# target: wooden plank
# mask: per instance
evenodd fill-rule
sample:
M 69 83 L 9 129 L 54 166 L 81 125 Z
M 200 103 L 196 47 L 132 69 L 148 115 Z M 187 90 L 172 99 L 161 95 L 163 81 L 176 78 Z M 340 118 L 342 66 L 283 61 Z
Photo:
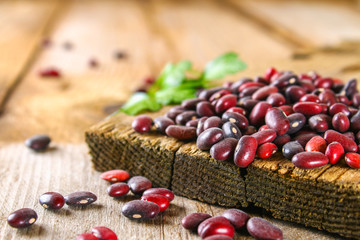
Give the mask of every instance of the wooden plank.
M 5 103 L 18 82 L 21 80 L 36 53 L 43 36 L 54 12 L 57 2 L 55 1 L 36 1 L 36 3 L 25 1 L 17 1 L 17 2 L 5 0 L 0 2 L 0 59 L 0 113 L 4 110 Z
M 83 144 L 79 145 L 63 144 L 54 142 L 50 150 L 42 153 L 35 153 L 21 144 L 3 145 L 0 149 L 1 166 L 0 171 L 0 186 L 1 190 L 0 195 L 0 239 L 8 240 L 15 239 L 75 239 L 76 235 L 88 231 L 94 226 L 102 225 L 113 229 L 121 239 L 199 239 L 197 235 L 183 229 L 180 223 L 183 217 L 194 212 L 205 212 L 215 216 L 223 214 L 224 208 L 209 205 L 177 196 L 168 209 L 154 220 L 146 222 L 131 221 L 121 215 L 121 208 L 127 202 L 136 198 L 130 195 L 117 201 L 106 195 L 106 189 L 109 184 L 99 178 L 100 173 L 92 170 L 87 147 Z M 71 208 L 65 205 L 60 211 L 50 211 L 43 208 L 38 202 L 38 198 L 43 192 L 56 191 L 65 195 L 78 190 L 85 190 L 93 192 L 98 196 L 98 200 L 92 205 L 81 209 Z M 312 229 L 307 229 L 298 225 L 267 218 L 284 231 L 284 239 L 328 239 L 333 240 L 340 238 Z M 13 229 L 5 222 L 9 213 L 23 207 L 31 207 L 38 213 L 38 220 L 32 227 L 22 230 Z M 234 239 L 254 239 L 244 232 L 238 232 Z M 253 216 L 261 216 L 256 211 L 249 209 L 243 209 Z

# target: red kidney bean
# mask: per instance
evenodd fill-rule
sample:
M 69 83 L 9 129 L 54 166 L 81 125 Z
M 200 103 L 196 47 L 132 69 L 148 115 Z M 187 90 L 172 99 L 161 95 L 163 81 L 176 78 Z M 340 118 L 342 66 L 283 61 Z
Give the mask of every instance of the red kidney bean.
M 117 235 L 110 229 L 104 226 L 96 226 L 91 229 L 91 233 L 100 240 L 118 240 Z
M 226 138 L 213 145 L 210 149 L 210 155 L 216 160 L 221 161 L 230 160 L 233 158 L 235 149 L 238 142 L 238 140 L 234 138 Z
M 187 122 L 191 120 L 196 119 L 198 116 L 196 112 L 191 110 L 187 111 L 185 111 L 176 116 L 175 120 L 176 124 L 181 125 L 185 125 L 186 123 Z
M 249 125 L 247 128 L 242 131 L 242 135 L 251 135 L 257 132 L 257 129 L 253 126 Z
M 215 128 L 210 128 L 201 133 L 198 137 L 196 143 L 197 147 L 201 150 L 208 150 L 216 143 L 220 141 L 224 138 L 224 134 L 222 130 L 222 129 L 217 128 L 213 127 Z
M 247 223 L 247 229 L 250 235 L 256 238 L 256 239 L 271 240 L 282 240 L 283 238 L 283 234 L 281 230 L 277 227 L 266 220 L 262 218 L 258 217 L 251 217 Z
M 318 114 L 311 117 L 310 117 L 308 121 L 309 127 L 317 132 L 324 132 L 330 128 L 331 126 L 331 117 L 325 114 Z
M 273 67 L 271 67 L 267 69 L 264 75 L 264 78 L 268 81 L 270 82 L 270 78 L 271 79 L 273 75 L 277 73 L 277 70 Z
M 318 96 L 314 94 L 307 94 L 303 96 L 299 99 L 299 102 L 311 102 L 320 103 L 320 100 Z
M 282 147 L 282 152 L 284 157 L 290 160 L 291 160 L 293 156 L 301 152 L 304 152 L 304 149 L 302 145 L 296 141 L 291 141 L 287 143 Z
M 356 114 L 351 117 L 350 122 L 351 129 L 355 132 L 359 131 L 360 129 L 360 112 L 359 110 Z
M 265 122 L 267 126 L 271 129 L 276 130 L 274 131 L 278 134 L 276 135 L 282 135 L 286 133 L 288 131 L 289 127 L 289 121 L 287 117 L 283 111 L 281 109 L 277 108 L 272 108 L 268 110 L 265 116 Z
M 206 130 L 210 128 L 216 127 L 219 128 L 222 126 L 223 122 L 220 117 L 216 116 L 212 116 L 205 120 L 204 124 L 203 129 Z
M 127 180 L 130 176 L 128 172 L 124 170 L 118 169 L 114 169 L 116 170 L 111 170 L 104 172 L 100 175 L 100 179 L 101 178 L 112 183 L 121 182 L 123 182 Z
M 265 86 L 260 88 L 255 92 L 253 93 L 252 98 L 252 99 L 257 100 L 263 100 L 267 98 L 270 95 L 278 92 L 278 88 L 277 88 L 273 86 Z
M 345 161 L 349 167 L 350 166 L 352 168 L 359 169 L 360 167 L 360 154 L 356 153 L 346 153 L 345 157 Z
M 262 145 L 264 143 L 272 142 L 276 137 L 277 136 L 276 132 L 272 129 L 267 129 L 260 131 L 253 134 L 251 136 L 255 138 L 257 142 L 258 145 Z
M 60 209 L 64 206 L 65 202 L 65 200 L 63 196 L 59 193 L 55 192 L 47 192 L 43 194 L 42 194 L 39 199 L 40 205 L 47 209 L 56 210 Z
M 352 105 L 356 108 L 358 108 L 360 105 L 360 95 L 359 93 L 355 93 L 352 98 Z
M 298 80 L 299 82 L 297 75 L 293 74 L 283 74 L 283 75 L 271 83 L 271 86 L 275 86 L 279 88 L 283 88 L 291 85 L 295 85 L 298 84 Z
M 218 217 L 212 217 L 205 220 L 199 225 L 197 231 L 200 237 L 203 238 L 214 235 L 226 235 L 230 237 L 233 237 L 235 230 L 233 226 L 231 224 L 225 217 L 221 216 L 216 216 Z
M 292 162 L 296 167 L 304 169 L 311 169 L 323 166 L 329 163 L 329 160 L 323 153 L 319 152 L 302 152 L 293 156 L 292 161 Z
M 129 192 L 130 188 L 129 188 L 128 184 L 120 182 L 119 183 L 115 183 L 111 185 L 107 188 L 107 192 L 109 196 L 114 197 L 120 197 L 125 195 Z
M 355 136 L 353 132 L 346 132 L 342 134 L 349 138 L 353 140 L 354 142 L 355 140 Z
M 349 111 L 347 106 L 345 104 L 341 103 L 335 103 L 331 105 L 329 109 L 329 113 L 332 117 L 333 116 L 337 113 L 341 112 L 345 114 L 347 115 L 345 116 L 350 116 L 350 111 Z
M 268 143 L 270 142 L 260 145 L 257 149 L 257 156 L 261 159 L 266 159 L 272 156 L 276 153 L 278 148 L 277 147 L 274 143 Z
M 255 82 L 251 81 L 253 82 L 249 82 L 243 83 L 243 84 L 239 86 L 238 91 L 239 93 L 243 91 L 245 89 L 252 87 L 262 87 L 266 85 L 264 84 L 259 82 Z
M 315 90 L 315 87 L 311 80 L 309 80 L 303 79 L 299 81 L 299 85 L 305 89 L 307 93 L 308 92 L 311 92 Z
M 223 87 L 217 87 L 213 88 L 200 91 L 197 97 L 200 98 L 207 100 L 215 93 L 225 88 Z
M 305 147 L 306 144 L 312 137 L 317 136 L 319 136 L 315 133 L 303 133 L 299 134 L 292 139 L 295 141 L 296 141 L 304 147 Z
M 260 126 L 264 124 L 265 122 L 265 116 L 269 108 L 270 109 L 272 107 L 271 104 L 267 103 L 268 102 L 261 101 L 256 104 L 250 113 L 249 120 L 250 124 L 256 126 Z
M 209 99 L 210 102 L 220 99 L 221 97 L 232 93 L 230 90 L 231 89 L 222 89 L 212 94 Z
M 205 121 L 209 118 L 207 117 L 203 117 L 199 119 L 198 124 L 196 131 L 196 134 L 197 136 L 201 134 L 204 130 L 204 125 Z
M 250 99 L 241 100 L 243 99 L 239 100 L 239 105 L 242 106 L 249 111 L 250 111 L 254 108 L 256 104 L 260 102 L 261 101 Z
M 141 200 L 146 201 L 148 201 L 156 203 L 160 208 L 160 212 L 162 212 L 166 210 L 169 206 L 169 201 L 165 196 L 157 194 L 146 194 L 141 197 Z
M 182 100 L 181 107 L 182 107 L 188 110 L 195 110 L 198 103 L 199 103 L 205 100 L 206 99 L 200 98 L 193 98 L 191 99 L 187 99 L 183 101 Z
M 334 115 L 332 119 L 332 125 L 334 129 L 340 132 L 345 132 L 349 129 L 350 125 L 350 121 L 344 112 L 339 112 Z
M 300 86 L 291 86 L 286 89 L 285 94 L 286 98 L 292 103 L 298 102 L 300 98 L 304 96 L 306 93 L 305 89 Z
M 354 116 L 358 111 L 358 109 L 350 106 L 349 108 L 348 106 L 348 108 L 350 112 L 349 120 L 352 116 Z
M 274 93 L 270 94 L 266 99 L 266 102 L 270 104 L 274 107 L 277 107 L 285 104 L 286 102 L 285 97 L 280 93 Z
M 216 113 L 220 114 L 224 112 L 228 109 L 232 107 L 236 106 L 237 100 L 237 96 L 232 94 L 228 94 L 220 98 L 217 102 L 215 106 L 215 109 Z
M 139 115 L 134 119 L 132 123 L 132 127 L 136 132 L 141 133 L 145 133 L 150 131 L 152 124 L 153 123 L 151 118 L 149 116 L 145 115 Z
M 207 101 L 203 101 L 199 103 L 198 103 L 196 107 L 196 113 L 201 117 L 206 116 L 210 117 L 215 115 L 215 109 L 213 105 L 209 102 Z
M 313 115 L 318 114 L 322 112 L 322 109 L 320 105 L 316 103 L 312 102 L 298 102 L 300 103 L 296 103 L 293 107 L 293 110 L 296 112 L 301 113 L 305 115 Z
M 316 88 L 320 88 L 331 89 L 333 85 L 333 79 L 329 78 L 318 78 L 314 83 Z
M 345 96 L 349 99 L 353 99 L 352 98 L 355 93 L 357 93 L 357 81 L 356 79 L 352 79 L 346 83 L 340 93 L 340 94 Z
M 145 190 L 143 194 L 143 196 L 149 194 L 156 194 L 161 195 L 167 198 L 169 201 L 170 203 L 173 200 L 175 196 L 171 190 L 164 188 L 152 188 Z
M 262 125 L 258 130 L 258 131 L 262 131 L 270 128 L 265 124 L 266 125 Z
M 26 139 L 25 144 L 28 147 L 35 151 L 43 151 L 47 149 L 51 141 L 50 137 L 47 135 L 35 135 L 30 138 Z
M 170 125 L 172 126 L 168 126 L 165 131 L 167 136 L 169 136 L 175 138 L 179 140 L 191 140 L 196 138 L 196 128 L 192 127 L 181 126 L 175 125 Z
M 224 235 L 220 235 L 216 234 L 218 235 L 213 235 L 203 238 L 203 240 L 231 240 L 234 238 Z
M 240 107 L 231 107 L 233 108 L 229 108 L 229 109 L 225 111 L 228 112 L 234 112 L 244 115 L 245 117 L 247 113 L 246 110 Z
M 282 110 L 285 114 L 287 116 L 288 116 L 294 113 L 293 107 L 289 105 L 284 105 L 277 107 Z
M 238 209 L 228 209 L 223 212 L 222 216 L 229 220 L 229 222 L 233 225 L 236 230 L 240 229 L 245 226 L 250 217 L 247 213 Z
M 232 93 L 236 94 L 239 93 L 239 90 L 238 90 L 241 85 L 247 82 L 252 82 L 253 80 L 249 78 L 243 78 L 237 81 L 232 84 L 230 89 Z
M 289 134 L 293 134 L 299 131 L 303 128 L 306 123 L 306 118 L 303 114 L 299 113 L 294 113 L 289 115 L 288 114 L 289 126 L 289 130 L 286 132 Z
M 239 141 L 235 149 L 234 158 L 234 164 L 240 167 L 247 167 L 254 160 L 257 148 L 257 141 L 254 137 L 250 136 L 242 136 Z
M 8 216 L 7 221 L 10 226 L 16 228 L 23 228 L 31 226 L 33 224 L 34 224 L 38 217 L 36 213 L 33 209 L 27 208 L 22 208 L 13 212 Z
M 146 190 L 151 188 L 152 186 L 152 184 L 150 180 L 145 177 L 141 176 L 134 176 L 128 181 L 128 185 L 129 185 L 131 191 L 135 194 L 141 194 Z
M 230 122 L 227 122 L 223 124 L 222 129 L 224 133 L 224 138 L 231 138 L 240 139 L 240 138 L 242 135 L 240 130 L 234 123 Z
M 305 147 L 305 151 L 311 152 L 312 151 L 316 151 L 320 152 L 325 153 L 326 147 L 327 149 L 327 144 L 325 140 L 320 136 L 314 136 L 308 141 Z
M 98 238 L 94 235 L 90 233 L 83 233 L 79 235 L 76 237 L 76 240 L 99 240 L 99 238 Z
M 336 142 L 331 142 L 327 147 L 325 154 L 328 158 L 330 163 L 332 164 L 336 164 L 338 162 L 345 152 L 344 153 L 344 149 L 340 143 Z
M 176 107 L 172 107 L 165 115 L 167 117 L 173 120 L 175 120 L 175 119 L 177 116 L 178 115 L 186 110 L 180 106 L 174 106 Z
M 222 116 L 222 121 L 225 122 L 229 121 L 230 122 L 235 124 L 238 128 L 242 130 L 247 128 L 245 127 L 247 127 L 249 123 L 248 124 L 248 119 L 243 115 L 238 113 L 230 112 L 225 112 Z
M 332 90 L 328 89 L 323 90 L 319 95 L 318 95 L 321 102 L 326 104 L 330 106 L 331 105 L 335 103 L 336 103 L 336 98 L 335 94 Z
M 274 140 L 273 143 L 279 148 L 280 148 L 285 144 L 291 141 L 291 139 L 290 135 L 286 134 L 282 134 L 284 135 L 277 136 Z
M 154 119 L 154 127 L 160 132 L 164 134 L 165 134 L 165 131 L 168 126 L 173 125 L 175 124 L 173 120 L 165 116 L 160 116 Z
M 205 220 L 212 217 L 211 216 L 211 215 L 204 213 L 193 213 L 188 215 L 182 219 L 181 223 L 184 228 L 189 230 L 196 231 L 199 225 Z
M 192 127 L 197 128 L 197 127 L 199 120 L 200 119 L 194 119 L 189 121 L 184 125 L 187 127 Z
M 64 197 L 65 199 L 65 203 L 70 206 L 86 206 L 90 204 L 91 204 L 97 200 L 97 196 L 91 192 L 83 191 L 79 191 L 70 194 Z
M 244 89 L 239 93 L 238 97 L 241 98 L 247 96 L 252 96 L 256 91 L 260 89 L 260 87 L 256 86 L 251 86 L 253 87 L 249 87 Z
M 344 104 L 348 106 L 351 105 L 349 99 L 345 96 L 344 96 L 337 94 L 336 97 L 337 102 L 340 103 Z
M 324 137 L 324 138 L 328 144 L 332 143 L 333 142 L 339 142 L 344 148 L 345 152 L 357 152 L 358 149 L 356 143 L 351 139 L 347 137 L 340 133 L 333 130 L 329 130 L 325 132 Z
M 60 71 L 60 70 L 53 68 L 49 67 L 51 68 L 46 68 L 39 71 L 39 76 L 45 78 L 58 78 L 62 77 L 62 75 Z
M 122 208 L 122 214 L 126 217 L 132 220 L 145 220 L 154 218 L 158 215 L 160 211 L 160 207 L 155 203 L 147 201 L 138 200 L 134 200 L 126 203 Z

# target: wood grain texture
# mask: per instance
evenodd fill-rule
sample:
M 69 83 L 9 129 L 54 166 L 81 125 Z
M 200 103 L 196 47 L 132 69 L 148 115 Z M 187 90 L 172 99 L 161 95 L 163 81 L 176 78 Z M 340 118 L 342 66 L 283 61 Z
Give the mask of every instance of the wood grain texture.
M 0 239 L 6 240 L 31 239 L 75 239 L 76 235 L 88 231 L 94 226 L 104 225 L 112 229 L 118 234 L 120 240 L 131 239 L 177 239 L 200 239 L 197 235 L 182 228 L 180 224 L 182 217 L 194 212 L 205 212 L 214 216 L 221 215 L 225 208 L 217 207 L 180 197 L 176 197 L 167 210 L 152 221 L 144 222 L 132 221 L 121 215 L 121 209 L 125 202 L 135 199 L 130 195 L 122 199 L 114 200 L 106 194 L 106 189 L 109 184 L 99 178 L 100 173 L 93 170 L 91 166 L 87 148 L 84 144 L 78 145 L 52 143 L 50 150 L 42 153 L 34 152 L 21 144 L 2 145 L 0 149 L 1 168 L 0 173 L 0 186 L 1 190 L 0 195 Z M 83 208 L 71 208 L 65 205 L 60 211 L 50 211 L 45 209 L 38 203 L 38 199 L 41 194 L 48 191 L 56 191 L 65 195 L 78 190 L 90 191 L 98 195 L 98 200 L 93 204 Z M 311 229 L 302 227 L 298 225 L 267 218 L 284 231 L 284 239 L 302 239 L 306 240 L 315 239 L 323 240 L 327 239 L 334 240 L 340 238 Z M 11 228 L 6 222 L 7 216 L 13 211 L 23 207 L 31 207 L 38 213 L 38 221 L 28 229 L 19 230 Z M 243 232 L 238 232 L 234 239 L 254 239 Z M 243 209 L 253 216 L 262 216 L 258 212 L 252 209 Z

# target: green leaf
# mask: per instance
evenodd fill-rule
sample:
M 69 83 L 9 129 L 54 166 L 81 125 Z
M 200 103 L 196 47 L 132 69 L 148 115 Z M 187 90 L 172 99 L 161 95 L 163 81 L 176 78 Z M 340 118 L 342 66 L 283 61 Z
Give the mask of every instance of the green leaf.
M 246 65 L 242 60 L 238 59 L 238 55 L 236 53 L 230 52 L 224 54 L 213 60 L 207 64 L 202 77 L 205 81 L 210 80 L 220 79 L 224 77 L 229 74 L 233 74 L 245 69 Z
M 186 72 L 191 69 L 192 65 L 190 61 L 182 61 L 174 65 L 172 64 L 168 64 L 164 69 L 159 78 L 160 88 L 163 88 L 174 87 L 178 86 L 184 81 Z
M 174 88 L 169 88 L 157 91 L 155 94 L 156 101 L 161 104 L 165 105 L 181 103 L 183 100 L 195 97 L 196 89 L 184 88 L 180 87 L 176 87 Z
M 141 112 L 146 110 L 155 111 L 160 110 L 162 106 L 155 99 L 155 98 L 145 93 L 134 93 L 127 102 L 120 110 L 121 111 L 129 115 L 135 115 Z

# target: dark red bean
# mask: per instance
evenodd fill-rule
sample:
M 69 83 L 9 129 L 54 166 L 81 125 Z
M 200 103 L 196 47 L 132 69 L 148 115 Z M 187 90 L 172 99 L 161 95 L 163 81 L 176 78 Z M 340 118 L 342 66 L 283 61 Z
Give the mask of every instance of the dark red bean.
M 261 101 L 250 99 L 240 99 L 238 103 L 239 103 L 239 106 L 243 107 L 250 112 L 255 106 L 256 104 L 260 102 Z
M 350 115 L 349 119 L 353 116 L 358 112 L 358 109 L 350 106 L 349 108 L 348 106 L 349 112 L 350 110 Z
M 346 83 L 340 93 L 340 94 L 345 96 L 349 99 L 352 99 L 353 95 L 357 93 L 357 81 L 356 79 L 352 79 Z
M 197 127 L 199 120 L 200 119 L 194 119 L 189 121 L 184 125 L 187 127 L 192 127 L 197 128 Z
M 277 88 L 273 86 L 265 86 L 260 88 L 255 92 L 253 93 L 252 98 L 252 99 L 257 100 L 263 100 L 267 98 L 270 95 L 278 92 L 278 88 Z
M 355 93 L 352 98 L 352 105 L 356 108 L 358 108 L 360 105 L 360 95 L 359 93 Z
M 273 93 L 271 94 L 267 97 L 266 102 L 270 104 L 274 107 L 277 107 L 285 104 L 286 102 L 286 100 L 284 96 L 280 93 Z
M 346 153 L 345 157 L 345 161 L 349 167 L 350 166 L 352 168 L 359 169 L 360 167 L 360 154 L 356 153 Z
M 340 132 L 345 132 L 349 129 L 350 125 L 350 121 L 344 112 L 339 112 L 334 115 L 332 119 L 332 125 L 334 129 Z
M 213 145 L 210 149 L 210 154 L 214 159 L 219 161 L 232 160 L 236 146 L 238 142 L 238 140 L 234 138 L 226 138 Z
M 337 113 L 341 112 L 345 114 L 347 115 L 345 116 L 350 116 L 350 111 L 349 111 L 347 106 L 345 104 L 341 103 L 335 103 L 331 105 L 329 109 L 329 113 L 332 117 L 333 116 Z
M 285 144 L 291 141 L 291 139 L 290 135 L 286 134 L 282 134 L 284 135 L 277 136 L 274 140 L 273 143 L 279 148 L 280 148 Z
M 63 207 L 65 203 L 65 199 L 64 198 L 60 193 L 54 192 L 46 192 L 40 196 L 39 201 L 42 206 L 47 209 L 57 210 L 62 208 Z
M 238 90 L 241 85 L 247 82 L 252 82 L 253 80 L 249 78 L 243 78 L 233 83 L 230 89 L 232 93 L 236 94 L 239 93 L 239 90 Z
M 213 127 L 215 128 L 210 128 L 201 133 L 198 137 L 196 143 L 197 147 L 201 150 L 208 150 L 216 143 L 220 141 L 224 138 L 224 134 L 222 130 L 222 129 Z
M 268 240 L 282 240 L 283 238 L 283 234 L 281 230 L 277 227 L 271 223 L 264 219 L 259 217 L 251 217 L 247 223 L 247 229 L 249 233 L 249 234 L 257 239 Z
M 257 146 L 257 141 L 254 137 L 250 136 L 242 136 L 239 141 L 236 147 L 234 155 L 234 163 L 238 166 L 243 168 L 248 166 L 254 159 L 256 154 Z
M 256 91 L 260 89 L 260 87 L 258 86 L 251 86 L 253 87 L 249 87 L 242 90 L 239 94 L 239 98 L 247 96 L 252 96 Z
M 275 86 L 279 88 L 283 88 L 288 86 L 290 85 L 294 85 L 298 84 L 298 80 L 299 82 L 297 75 L 293 74 L 283 74 L 283 75 L 271 83 L 272 86 Z
M 256 104 L 250 113 L 249 120 L 250 124 L 256 126 L 260 126 L 264 124 L 265 124 L 265 116 L 269 108 L 270 109 L 272 107 L 271 104 L 267 103 L 268 102 L 261 101 Z
M 311 169 L 323 166 L 329 163 L 329 160 L 323 153 L 319 152 L 302 152 L 293 156 L 292 161 L 292 162 L 296 167 L 304 169 Z
M 336 93 L 338 93 L 336 94 L 340 93 L 344 86 L 344 84 L 335 82 L 334 83 L 331 90 L 332 90 Z
M 304 149 L 302 145 L 296 141 L 291 141 L 283 145 L 282 150 L 283 156 L 288 159 L 291 160 L 293 156 L 301 152 L 304 152 Z
M 91 229 L 91 233 L 100 240 L 118 240 L 117 235 L 110 229 L 104 226 L 96 226 Z
M 46 68 L 39 71 L 39 76 L 45 78 L 58 78 L 62 76 L 61 72 L 57 69 L 53 68 Z
M 296 141 L 304 147 L 305 147 L 306 144 L 312 137 L 317 136 L 319 136 L 315 133 L 302 133 L 298 135 L 293 138 L 294 141 Z
M 316 88 L 320 88 L 331 89 L 333 85 L 333 79 L 329 78 L 318 78 L 314 83 Z
M 175 196 L 171 190 L 164 188 L 151 188 L 144 191 L 143 196 L 149 194 L 156 194 L 161 195 L 165 197 L 171 202 L 174 198 Z
M 196 113 L 201 117 L 206 116 L 210 117 L 215 115 L 215 109 L 213 105 L 209 102 L 207 101 L 203 101 L 199 103 L 198 103 L 196 107 Z
M 132 127 L 136 132 L 141 133 L 145 133 L 149 131 L 150 131 L 152 124 L 153 123 L 151 118 L 149 116 L 145 115 L 139 115 L 134 119 L 132 123 Z
M 27 208 L 21 208 L 23 209 L 19 209 L 13 212 L 8 216 L 7 221 L 10 226 L 16 228 L 23 228 L 31 226 L 33 224 L 34 224 L 38 217 L 36 213 L 33 209 Z
M 240 130 L 246 129 L 247 126 L 248 128 L 248 123 L 249 125 L 247 118 L 243 115 L 238 113 L 230 112 L 225 112 L 222 116 L 222 121 L 224 122 L 228 122 L 228 121 L 235 124 Z
M 225 111 L 228 112 L 234 112 L 244 115 L 245 117 L 247 113 L 246 110 L 240 107 L 231 107 L 233 108 L 229 108 L 229 109 Z
M 196 131 L 196 135 L 199 136 L 204 130 L 204 125 L 205 121 L 209 118 L 207 117 L 203 117 L 199 119 L 198 124 Z M 220 120 L 221 122 L 221 119 Z
M 273 75 L 277 73 L 277 70 L 275 68 L 271 67 L 267 69 L 264 75 L 264 77 L 267 81 L 271 81 L 269 80 L 271 79 Z
M 285 114 L 287 116 L 288 116 L 294 113 L 293 107 L 289 105 L 284 105 L 277 107 L 282 110 Z
M 291 86 L 286 89 L 285 94 L 286 98 L 292 103 L 298 102 L 300 98 L 304 96 L 306 94 L 306 90 L 300 86 Z
M 95 58 L 90 58 L 88 63 L 89 67 L 93 68 L 97 68 L 99 65 L 99 63 L 97 59 Z
M 287 117 L 283 111 L 281 109 L 277 108 L 272 108 L 268 110 L 265 116 L 265 122 L 267 126 L 271 129 L 276 130 L 274 131 L 278 134 L 276 135 L 282 135 L 286 133 L 288 131 L 289 127 L 289 121 Z
M 268 142 L 261 145 L 257 148 L 257 156 L 261 159 L 266 159 L 274 155 L 277 151 L 277 146 L 273 143 Z
M 293 110 L 296 112 L 301 113 L 305 115 L 313 115 L 318 114 L 322 112 L 322 108 L 321 107 L 318 103 L 310 102 L 298 102 L 300 103 L 296 103 L 293 107 Z
M 263 83 L 263 84 L 267 85 L 271 82 L 270 81 L 260 76 L 256 76 L 254 79 L 255 82 Z
M 179 115 L 181 113 L 182 113 L 186 110 L 180 106 L 176 106 L 172 108 L 164 115 L 167 117 L 173 120 L 175 120 L 178 114 Z
M 199 225 L 205 220 L 212 217 L 211 216 L 211 215 L 204 213 L 193 213 L 188 215 L 182 219 L 181 223 L 184 228 L 189 230 L 196 231 Z
M 187 122 L 194 119 L 197 119 L 198 116 L 196 112 L 191 110 L 189 111 L 185 111 L 176 116 L 175 120 L 176 124 L 181 125 L 185 125 L 186 123 Z
M 321 103 L 318 105 L 320 105 L 322 109 L 321 113 L 326 114 L 328 114 L 328 106 L 325 104 Z
M 227 110 L 228 109 L 232 107 L 236 106 L 237 100 L 237 96 L 232 94 L 228 94 L 220 98 L 216 104 L 215 109 L 216 113 L 221 114 Z
M 216 116 L 212 116 L 205 120 L 203 127 L 203 130 L 207 130 L 207 129 L 215 127 L 220 128 L 221 128 L 221 127 L 223 123 L 223 122 L 220 117 Z
M 240 229 L 245 226 L 250 217 L 247 213 L 238 209 L 228 209 L 223 212 L 222 216 L 229 220 L 229 222 L 233 225 L 236 230 Z
M 257 132 L 257 130 L 254 126 L 250 125 L 248 127 L 242 131 L 242 135 L 251 135 Z
M 230 90 L 231 89 L 222 89 L 218 91 L 211 95 L 209 99 L 210 102 L 220 99 L 221 97 L 232 93 Z
M 287 132 L 287 134 L 293 134 L 299 131 L 303 128 L 306 123 L 306 118 L 303 114 L 299 113 L 293 113 L 288 116 L 289 124 L 289 129 Z
M 154 119 L 154 127 L 160 132 L 164 134 L 165 134 L 165 131 L 168 126 L 173 125 L 175 124 L 173 120 L 165 116 L 160 116 Z
M 300 86 L 304 88 L 306 91 L 307 92 L 311 92 L 315 90 L 315 87 L 311 80 L 308 80 L 304 79 L 299 81 Z
M 47 149 L 51 141 L 50 137 L 47 135 L 36 135 L 30 138 L 26 139 L 25 144 L 28 147 L 35 151 L 43 151 Z
M 336 164 L 344 154 L 344 149 L 340 143 L 336 142 L 331 142 L 327 147 L 325 154 L 328 158 L 330 163 L 332 164 Z
M 205 100 L 202 98 L 193 98 L 191 99 L 187 99 L 183 101 L 182 100 L 181 107 L 182 107 L 188 110 L 195 110 L 198 103 L 202 102 L 203 101 Z
M 340 103 L 347 105 L 345 106 L 351 105 L 349 99 L 345 96 L 344 96 L 337 94 L 336 97 L 337 102 Z
M 359 110 L 356 114 L 351 117 L 350 122 L 351 129 L 355 132 L 358 132 L 360 129 L 360 112 Z
M 224 133 L 224 138 L 231 138 L 240 139 L 240 138 L 242 135 L 240 130 L 234 123 L 230 122 L 227 122 L 223 124 L 222 129 Z
M 128 185 L 129 185 L 131 191 L 135 194 L 141 194 L 146 190 L 151 188 L 152 186 L 152 184 L 150 180 L 145 177 L 141 176 L 134 176 L 128 181 Z
M 126 203 L 122 208 L 122 214 L 126 217 L 132 220 L 145 220 L 154 218 L 158 215 L 160 211 L 160 207 L 155 203 L 147 201 L 138 200 L 134 200 Z
M 203 240 L 231 240 L 234 238 L 224 235 L 220 235 L 216 234 L 218 235 L 213 235 L 203 238 Z
M 125 195 L 129 192 L 130 188 L 129 188 L 128 184 L 120 182 L 119 183 L 115 183 L 111 185 L 107 188 L 107 192 L 109 196 L 114 197 L 120 197 Z
M 314 136 L 308 141 L 305 147 L 305 151 L 311 152 L 312 151 L 316 151 L 320 152 L 325 153 L 326 147 L 327 149 L 327 144 L 325 140 L 320 136 Z
M 179 140 L 191 140 L 196 138 L 196 128 L 192 127 L 181 126 L 177 125 L 170 125 L 172 126 L 168 126 L 165 131 L 167 136 L 169 136 L 175 138 Z
M 226 235 L 230 237 L 233 237 L 235 230 L 233 226 L 231 224 L 225 217 L 221 216 L 216 216 L 218 217 L 212 217 L 205 220 L 199 225 L 197 231 L 200 237 L 203 238 L 214 235 Z
M 331 105 L 335 103 L 336 103 L 336 98 L 335 94 L 332 90 L 328 89 L 326 89 L 323 91 L 318 95 L 321 102 L 322 103 L 324 103 L 330 106 Z
M 83 233 L 79 235 L 76 237 L 76 240 L 99 240 L 99 238 L 98 238 L 94 235 L 91 233 Z
M 146 201 L 152 202 L 157 204 L 160 208 L 160 212 L 162 212 L 166 210 L 169 206 L 169 201 L 165 196 L 157 194 L 146 194 L 141 197 L 141 200 Z
M 199 93 L 198 98 L 201 98 L 207 100 L 216 92 L 217 92 L 225 88 L 223 87 L 216 87 L 214 88 L 203 90 Z M 233 83 L 232 88 L 234 85 Z
M 345 152 L 357 152 L 358 148 L 355 142 L 351 139 L 347 137 L 340 133 L 333 130 L 329 130 L 325 132 L 324 137 L 324 138 L 328 144 L 332 143 L 333 142 L 339 142 L 344 148 Z
M 68 195 L 64 197 L 65 199 L 66 204 L 70 206 L 86 206 L 90 204 L 91 204 L 97 200 L 97 196 L 94 193 L 85 191 L 78 191 L 80 192 L 75 192 Z
M 331 117 L 325 114 L 318 114 L 311 117 L 310 117 L 308 121 L 309 127 L 317 132 L 324 132 L 330 128 L 331 126 Z
M 127 180 L 130 176 L 128 172 L 124 170 L 118 169 L 114 169 L 116 170 L 111 170 L 104 172 L 100 175 L 100 179 L 101 178 L 112 183 L 121 182 L 123 182 Z
M 239 86 L 238 91 L 239 93 L 243 91 L 245 89 L 252 87 L 261 87 L 265 86 L 265 84 L 258 82 L 246 82 Z
M 307 94 L 303 96 L 299 99 L 299 102 L 311 102 L 320 103 L 320 100 L 318 96 L 314 94 Z
M 260 131 L 253 134 L 251 136 L 255 138 L 257 142 L 258 145 L 262 145 L 264 143 L 272 142 L 276 137 L 277 136 L 276 132 L 272 129 L 267 129 Z

